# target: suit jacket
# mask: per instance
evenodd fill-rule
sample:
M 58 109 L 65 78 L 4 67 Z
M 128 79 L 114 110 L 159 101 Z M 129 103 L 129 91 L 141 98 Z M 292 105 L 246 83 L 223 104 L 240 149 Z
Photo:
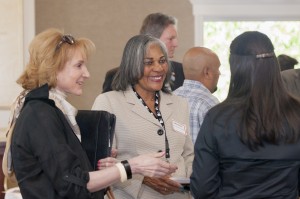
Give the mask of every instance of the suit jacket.
M 288 91 L 294 95 L 294 96 L 299 97 L 300 97 L 300 69 L 289 69 L 291 70 L 286 70 L 281 72 L 282 78 L 285 85 Z
M 170 82 L 171 90 L 173 91 L 177 89 L 178 88 L 183 85 L 184 79 L 185 79 L 183 70 L 182 63 L 177 62 L 173 61 L 170 61 L 171 65 L 172 69 L 171 67 L 172 72 L 171 83 Z
M 184 75 L 182 65 L 181 63 L 173 61 L 170 61 L 171 65 L 172 75 L 170 84 L 171 88 L 172 91 L 176 90 L 179 87 L 183 85 L 183 82 L 185 78 Z M 106 74 L 104 82 L 102 86 L 102 93 L 109 92 L 107 91 L 112 91 L 111 85 L 113 80 L 114 76 L 118 70 L 119 66 L 108 71 Z
M 117 159 L 121 160 L 128 159 L 141 154 L 155 153 L 161 150 L 165 152 L 165 133 L 161 134 L 162 127 L 158 121 L 147 110 L 133 92 L 131 86 L 125 91 L 113 91 L 101 94 L 96 98 L 92 109 L 99 110 L 104 110 L 116 115 L 115 137 L 114 144 L 118 151 Z M 160 92 L 161 99 L 160 102 L 160 110 L 165 124 L 167 137 L 169 141 L 170 151 L 170 162 L 175 164 L 179 167 L 174 176 L 189 177 L 191 173 L 191 167 L 194 155 L 193 150 L 193 145 L 189 133 L 189 112 L 188 105 L 186 100 L 177 96 Z M 114 193 L 117 198 L 143 198 L 147 199 L 156 198 L 189 198 L 188 194 L 177 193 L 166 196 L 160 194 L 142 183 L 143 179 L 143 175 L 133 175 L 133 179 L 127 181 L 123 183 L 119 183 L 114 186 Z
M 120 67 L 115 67 L 117 68 L 114 68 L 108 71 L 106 74 L 104 82 L 102 86 L 102 93 L 103 93 L 107 92 L 112 91 L 112 83 L 114 76 L 118 70 L 119 68 Z

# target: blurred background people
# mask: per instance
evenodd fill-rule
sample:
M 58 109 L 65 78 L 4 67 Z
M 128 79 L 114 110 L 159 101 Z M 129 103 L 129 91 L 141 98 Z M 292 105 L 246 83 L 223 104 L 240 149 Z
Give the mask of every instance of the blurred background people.
M 286 88 L 290 93 L 297 97 L 300 97 L 300 69 L 294 69 L 294 66 L 298 64 L 298 62 L 296 59 L 284 54 L 282 54 L 277 57 L 280 65 L 282 78 Z
M 202 123 L 206 114 L 209 109 L 219 103 L 219 100 L 211 94 L 216 90 L 220 73 L 219 69 L 220 65 L 220 61 L 218 57 L 214 52 L 207 48 L 203 47 L 193 47 L 186 52 L 183 59 L 183 69 L 185 77 L 183 85 L 174 91 L 174 94 L 188 99 L 190 114 L 190 125 L 191 135 L 193 143 L 195 143 L 196 139 Z
M 152 13 L 147 16 L 144 20 L 140 30 L 140 34 L 146 34 L 160 39 L 166 45 L 168 53 L 168 58 L 174 58 L 175 49 L 178 47 L 177 23 L 177 19 L 175 17 L 171 16 L 161 13 Z M 171 66 L 170 67 L 171 72 L 172 76 L 171 76 L 170 80 L 171 91 L 176 89 L 183 84 L 184 79 L 184 75 L 181 63 L 174 61 L 170 61 Z M 102 93 L 104 93 L 112 90 L 111 86 L 113 79 L 115 73 L 117 72 L 118 68 L 113 68 L 107 72 L 102 88 Z
M 273 44 L 265 34 L 255 31 L 247 31 L 236 37 L 231 43 L 229 60 L 231 73 L 231 78 L 228 96 L 224 101 L 209 110 L 202 125 L 195 144 L 195 158 L 193 164 L 193 172 L 191 176 L 191 187 L 192 195 L 196 198 L 216 198 L 220 199 L 233 198 L 253 199 L 258 198 L 274 198 L 295 199 L 299 197 L 300 139 L 300 101 L 288 94 L 284 87 L 280 74 L 280 68 L 274 50 Z
M 281 75 L 285 86 L 288 91 L 293 95 L 299 98 L 300 98 L 300 69 L 288 69 L 290 70 L 285 70 L 281 72 Z
M 281 54 L 277 56 L 278 61 L 280 66 L 281 71 L 292 69 L 294 69 L 295 65 L 299 64 L 298 63 L 298 61 L 296 59 L 285 54 Z
M 120 67 L 113 81 L 112 85 L 113 91 L 101 94 L 96 99 L 92 109 L 97 110 L 104 110 L 115 114 L 117 118 L 116 122 L 115 131 L 114 146 L 117 150 L 117 159 L 124 159 L 151 152 L 166 151 L 165 160 L 178 166 L 178 170 L 171 177 L 178 177 L 189 178 L 191 172 L 194 155 L 193 150 L 193 144 L 189 132 L 189 111 L 187 101 L 180 97 L 173 95 L 166 84 L 171 77 L 171 73 L 168 58 L 167 50 L 161 40 L 148 35 L 138 35 L 130 38 L 124 49 Z M 143 199 L 172 198 L 181 199 L 186 198 L 190 198 L 190 194 L 182 190 L 182 186 L 174 180 L 170 179 L 171 176 L 166 176 L 162 178 L 156 178 L 144 177 L 141 175 L 133 175 L 131 180 L 113 185 L 113 191 L 116 197 L 126 199 L 139 198 Z
M 77 111 L 67 100 L 67 95 L 81 95 L 83 91 L 83 85 L 90 75 L 87 68 L 87 61 L 91 52 L 94 51 L 95 46 L 90 40 L 83 38 L 74 39 L 71 35 L 67 35 L 56 29 L 49 29 L 35 36 L 29 48 L 30 59 L 23 73 L 16 82 L 22 86 L 24 90 L 17 99 L 13 117 L 15 122 L 11 145 L 11 154 L 14 169 L 23 199 L 44 198 L 58 199 L 63 198 L 75 199 L 104 198 L 100 190 L 114 183 L 130 179 L 132 174 L 137 173 L 154 177 L 169 175 L 176 170 L 177 166 L 165 162 L 159 159 L 164 153 L 134 157 L 105 170 L 94 171 L 84 150 L 81 145 L 81 134 L 75 119 Z

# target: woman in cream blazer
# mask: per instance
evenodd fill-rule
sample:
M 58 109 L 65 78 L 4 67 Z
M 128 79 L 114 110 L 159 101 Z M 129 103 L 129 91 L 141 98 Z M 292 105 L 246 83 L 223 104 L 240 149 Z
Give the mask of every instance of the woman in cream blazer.
M 175 198 L 177 199 L 190 198 L 189 192 L 183 191 L 178 183 L 168 179 L 171 177 L 181 177 L 189 179 L 192 167 L 192 162 L 194 157 L 193 146 L 189 133 L 189 111 L 187 101 L 181 97 L 171 94 L 166 85 L 170 76 L 168 68 L 168 57 L 164 46 L 161 41 L 150 36 L 143 35 L 139 35 L 130 39 L 126 45 L 121 64 L 120 70 L 113 82 L 114 91 L 109 92 L 99 95 L 96 99 L 93 106 L 93 110 L 104 110 L 116 115 L 116 124 L 115 131 L 114 146 L 117 150 L 117 159 L 121 160 L 130 158 L 140 154 L 146 154 L 161 151 L 169 152 L 169 157 L 166 156 L 166 160 L 177 165 L 178 169 L 174 174 L 163 179 L 145 178 L 141 175 L 133 175 L 132 179 L 125 182 L 116 184 L 113 189 L 116 198 L 143 198 L 147 199 L 156 198 Z M 138 54 L 143 51 L 145 54 Z M 158 112 L 154 108 L 158 107 Z

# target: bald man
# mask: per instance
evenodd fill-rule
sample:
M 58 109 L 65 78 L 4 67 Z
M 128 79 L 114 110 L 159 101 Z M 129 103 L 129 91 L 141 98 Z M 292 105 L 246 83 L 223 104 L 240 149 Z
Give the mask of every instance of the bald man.
M 220 73 L 219 69 L 220 65 L 220 61 L 218 57 L 214 52 L 207 48 L 201 47 L 193 47 L 186 52 L 183 59 L 183 70 L 185 77 L 185 79 L 182 86 L 175 90 L 173 93 L 177 95 L 182 97 L 187 98 L 189 104 L 190 110 L 190 122 L 191 136 L 194 144 L 195 142 L 202 123 L 206 114 L 209 109 L 219 103 L 218 99 L 211 94 L 216 90 Z

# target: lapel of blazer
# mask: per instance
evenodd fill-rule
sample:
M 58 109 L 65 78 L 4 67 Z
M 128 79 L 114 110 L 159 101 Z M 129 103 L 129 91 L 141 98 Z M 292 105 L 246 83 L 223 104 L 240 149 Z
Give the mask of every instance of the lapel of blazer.
M 160 109 L 162 116 L 162 117 L 165 123 L 168 120 L 172 113 L 172 106 L 173 102 L 172 99 L 171 94 L 167 94 L 160 91 L 161 100 L 160 103 Z M 178 107 L 176 108 L 181 108 L 179 107 Z
M 129 89 L 128 89 L 124 92 L 125 98 L 127 101 L 127 103 L 132 104 L 132 112 L 136 113 L 136 114 L 142 118 L 143 118 L 148 121 L 158 126 L 161 126 L 157 119 L 153 118 L 155 117 L 149 113 L 149 112 L 139 100 L 136 96 L 131 88 Z

